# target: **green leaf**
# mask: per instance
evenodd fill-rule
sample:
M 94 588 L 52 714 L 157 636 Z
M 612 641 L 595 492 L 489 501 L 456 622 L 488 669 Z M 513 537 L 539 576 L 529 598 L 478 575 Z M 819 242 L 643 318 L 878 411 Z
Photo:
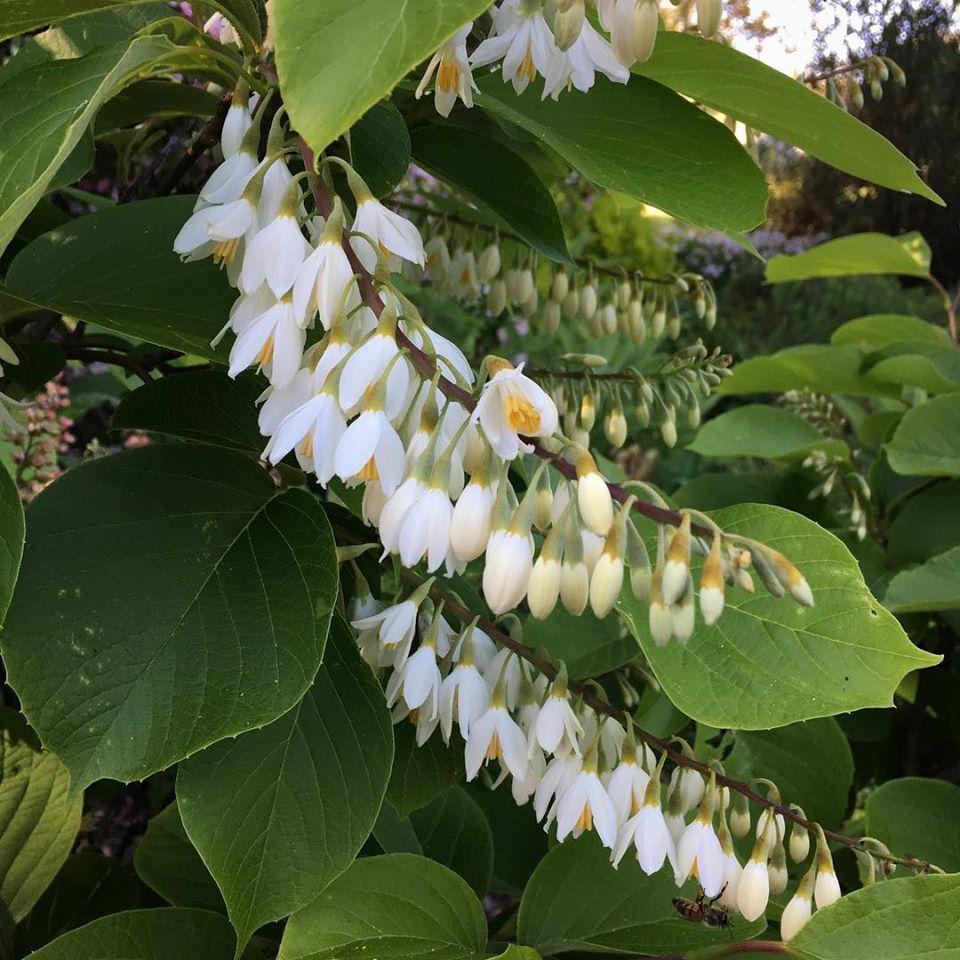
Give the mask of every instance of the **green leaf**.
M 888 188 L 915 193 L 942 204 L 936 193 L 918 177 L 916 165 L 881 135 L 800 82 L 730 46 L 674 30 L 660 30 L 652 58 L 633 67 L 633 72 L 657 81 L 756 130 L 760 130 L 803 149 L 807 153 L 846 172 Z
M 54 754 L 42 751 L 35 735 L 20 714 L 8 707 L 0 707 L 0 899 L 16 922 L 26 916 L 56 875 L 67 857 L 80 826 L 81 802 L 79 797 L 69 795 L 69 776 L 66 768 Z
M 350 130 L 350 144 L 353 165 L 376 197 L 384 196 L 395 188 L 405 175 L 411 159 L 411 140 L 404 119 L 395 105 L 387 100 L 376 104 L 359 119 Z
M 757 457 L 769 460 L 799 459 L 814 450 L 846 459 L 850 456 L 845 442 L 827 438 L 814 426 L 797 414 L 785 409 L 764 405 L 749 405 L 732 409 L 706 422 L 700 429 L 688 449 L 710 458 Z
M 549 191 L 530 166 L 517 154 L 471 130 L 435 124 L 429 124 L 414 130 L 412 142 L 413 155 L 418 164 L 459 190 L 520 236 L 524 241 L 551 260 L 570 262 L 560 215 Z
M 839 826 L 845 816 L 854 770 L 853 757 L 847 740 L 836 720 L 830 717 L 793 724 L 771 731 L 737 731 L 733 750 L 723 762 L 728 775 L 742 779 L 764 777 L 772 780 L 778 785 L 785 802 L 800 804 L 808 818 L 830 828 Z
M 908 476 L 960 476 L 960 396 L 948 393 L 912 409 L 903 417 L 889 442 L 885 446 L 889 465 L 894 472 Z
M 770 503 L 783 506 L 784 477 L 777 473 L 766 472 L 708 473 L 699 473 L 672 493 L 671 498 L 676 507 L 692 507 L 703 510 L 714 510 L 743 503 Z
M 177 49 L 165 36 L 153 35 L 95 50 L 80 58 L 42 62 L 19 73 L 3 86 L 3 98 L 0 107 L 0 143 L 7 145 L 0 156 L 0 251 L 5 249 L 30 211 L 45 192 L 83 137 L 103 102 L 119 87 L 158 62 L 167 59 Z
M 103 777 L 125 780 L 141 779 L 216 741 L 271 722 L 297 702 L 310 685 L 319 665 L 337 587 L 336 559 L 330 528 L 317 501 L 303 490 L 278 491 L 268 473 L 237 452 L 185 444 L 166 444 L 126 451 L 78 466 L 49 486 L 30 507 L 31 537 L 3 636 L 3 656 L 10 680 L 41 739 L 71 770 L 74 790 Z
M 636 646 L 630 637 L 624 637 L 616 620 L 612 618 L 598 619 L 588 610 L 578 617 L 574 617 L 558 606 L 551 615 L 541 622 L 531 618 L 524 623 L 525 641 L 534 648 L 543 646 L 553 659 L 563 660 L 572 679 L 584 679 L 612 671 L 622 666 L 636 656 Z
M 226 913 L 223 896 L 196 848 L 189 839 L 183 826 L 177 802 L 175 800 L 149 821 L 145 836 L 135 850 L 134 865 L 138 875 L 150 888 L 174 906 L 200 908 Z
M 136 429 L 260 454 L 265 441 L 258 428 L 255 402 L 262 391 L 262 382 L 252 376 L 244 376 L 234 379 L 217 370 L 198 370 L 159 378 L 132 391 L 123 398 L 111 421 L 111 428 L 117 430 Z
M 140 905 L 143 888 L 138 882 L 129 865 L 93 852 L 80 852 L 69 856 L 53 881 L 24 920 L 16 927 L 16 956 L 23 956 L 62 934 L 99 917 L 123 910 L 134 909 Z
M 402 819 L 394 807 L 386 800 L 382 806 L 372 830 L 372 836 L 384 853 L 410 853 L 420 855 L 424 853 L 418 837 L 409 819 Z
M 780 393 L 790 390 L 808 389 L 818 392 L 868 396 L 896 392 L 889 387 L 865 377 L 860 371 L 866 353 L 861 347 L 848 345 L 841 346 L 810 344 L 785 349 L 771 355 L 754 357 L 739 363 L 733 368 L 733 374 L 722 382 L 716 392 L 722 395 L 739 395 L 757 393 Z
M 408 72 L 436 50 L 455 31 L 489 7 L 489 0 L 406 0 L 400 9 L 394 0 L 359 0 L 346 6 L 339 0 L 314 0 L 307 4 L 294 0 L 275 0 L 273 9 L 277 64 L 284 102 L 294 126 L 316 153 L 324 149 L 392 90 Z
M 529 947 L 520 946 L 516 944 L 509 944 L 503 953 L 497 955 L 497 960 L 540 960 L 540 955 L 536 951 Z
M 960 391 L 960 358 L 956 349 L 950 345 L 945 345 L 921 342 L 899 342 L 889 344 L 868 355 L 865 362 L 864 373 L 871 379 L 899 387 L 908 386 L 917 387 L 933 394 Z
M 65 934 L 30 955 L 31 960 L 232 960 L 234 953 L 234 935 L 226 918 L 219 914 L 207 911 L 182 908 L 153 908 L 127 911 L 100 918 Z
M 176 788 L 185 828 L 220 887 L 241 948 L 263 923 L 285 917 L 314 900 L 323 889 L 350 865 L 370 833 L 379 811 L 390 772 L 393 751 L 390 719 L 380 685 L 361 658 L 346 623 L 338 616 L 333 623 L 322 666 L 314 683 L 298 705 L 270 725 L 217 744 L 180 765 Z
M 477 102 L 487 110 L 523 128 L 555 150 L 586 177 L 604 188 L 619 190 L 697 226 L 735 232 L 748 231 L 764 220 L 767 188 L 762 174 L 728 128 L 662 85 L 637 77 L 624 86 L 600 78 L 588 96 L 576 95 L 541 102 L 539 89 L 530 88 L 519 98 L 498 74 L 480 78 Z
M 827 909 L 818 910 L 790 943 L 790 950 L 802 960 L 876 960 L 879 954 L 886 960 L 914 960 L 925 955 L 940 960 L 956 960 L 960 955 L 960 874 L 897 879 L 874 884 L 852 892 Z
M 861 233 L 826 241 L 796 255 L 778 255 L 767 262 L 766 279 L 768 283 L 779 283 L 817 278 L 862 275 L 903 275 L 926 278 L 930 271 L 930 251 L 918 233 L 910 233 L 897 237 L 877 233 Z
M 10 604 L 20 568 L 23 553 L 25 533 L 23 509 L 20 500 L 17 486 L 11 475 L 5 470 L 0 470 L 0 625 L 2 623 Z
M 97 11 L 111 11 L 138 3 L 147 3 L 153 7 L 151 0 L 31 0 L 26 5 L 20 0 L 0 0 L 0 40 L 32 30 L 37 27 Z M 236 25 L 250 34 L 258 41 L 261 37 L 260 23 L 254 0 L 211 0 L 210 5 L 227 14 Z
M 444 745 L 439 737 L 431 737 L 422 747 L 416 745 L 414 725 L 402 722 L 394 728 L 395 749 L 392 773 L 387 790 L 386 797 L 403 819 L 408 817 L 411 812 L 424 806 L 464 779 L 463 749 L 455 742 L 449 746 Z
M 187 83 L 156 79 L 148 79 L 130 85 L 105 104 L 97 117 L 96 126 L 98 135 L 140 123 L 150 117 L 163 118 L 193 117 L 207 119 L 216 111 L 219 99 L 214 93 Z
M 649 634 L 647 607 L 636 602 L 628 590 L 621 596 L 620 608 L 637 637 L 665 693 L 682 712 L 704 724 L 718 728 L 763 729 L 873 706 L 891 707 L 895 690 L 907 672 L 937 663 L 941 659 L 913 646 L 896 620 L 871 596 L 855 559 L 837 538 L 807 518 L 775 506 L 743 505 L 719 511 L 711 516 L 728 533 L 748 536 L 785 554 L 796 564 L 811 586 L 817 604 L 812 608 L 802 607 L 788 596 L 776 599 L 759 586 L 754 596 L 737 589 L 728 590 L 723 615 L 712 628 L 700 622 L 686 647 L 672 641 L 659 648 Z
M 493 838 L 486 816 L 473 798 L 461 787 L 455 786 L 409 816 L 424 855 L 458 873 L 481 898 L 487 891 L 491 878 L 493 855 Z
M 891 343 L 902 341 L 924 342 L 942 345 L 950 345 L 949 336 L 944 329 L 914 316 L 890 314 L 877 314 L 860 317 L 844 323 L 834 331 L 830 338 L 832 344 L 841 345 L 847 344 L 874 347 L 881 347 Z
M 960 543 L 960 512 L 955 508 L 960 499 L 960 480 L 952 480 L 933 485 L 910 497 L 896 516 L 889 529 L 887 552 L 890 563 L 894 566 L 923 562 Z
M 446 868 L 425 858 L 407 854 L 392 854 L 358 860 L 315 901 L 291 917 L 284 931 L 278 960 L 348 960 L 368 956 L 383 960 L 407 960 L 429 957 L 435 960 L 481 960 L 486 942 L 486 922 L 481 906 L 466 882 Z
M 16 256 L 5 278 L 8 290 L 40 307 L 182 352 L 224 361 L 228 348 L 211 349 L 210 341 L 225 323 L 235 295 L 211 261 L 182 263 L 172 249 L 174 237 L 193 210 L 194 198 L 176 196 L 118 205 L 72 221 L 37 238 Z
M 894 613 L 937 611 L 960 609 L 960 546 L 955 546 L 945 552 L 929 559 L 918 567 L 898 573 L 890 580 L 883 597 L 884 605 Z
M 697 887 L 692 881 L 679 893 L 669 866 L 648 878 L 632 856 L 626 856 L 616 871 L 611 865 L 608 853 L 591 834 L 555 846 L 540 863 L 524 891 L 518 915 L 518 941 L 548 955 L 576 950 L 591 952 L 637 955 L 681 954 L 691 949 L 729 940 L 729 933 L 687 921 L 678 915 L 672 903 L 673 896 L 692 896 Z M 736 938 L 743 941 L 758 936 L 765 926 L 763 919 L 752 923 L 736 920 Z
M 949 872 L 960 872 L 960 822 L 957 818 L 957 812 L 960 808 L 960 787 L 943 780 L 916 778 L 905 778 L 886 782 L 867 797 L 865 833 L 880 840 L 899 855 L 921 858 Z

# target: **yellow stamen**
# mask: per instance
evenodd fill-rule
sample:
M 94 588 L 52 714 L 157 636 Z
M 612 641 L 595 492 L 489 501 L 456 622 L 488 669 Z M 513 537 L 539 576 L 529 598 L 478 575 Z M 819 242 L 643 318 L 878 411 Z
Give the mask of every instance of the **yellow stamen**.
M 212 258 L 217 265 L 224 263 L 231 264 L 237 253 L 240 243 L 240 238 L 236 237 L 216 244 L 213 251 Z
M 540 414 L 533 405 L 523 397 L 515 394 L 508 394 L 504 401 L 504 411 L 506 419 L 511 428 L 519 433 L 531 434 L 538 430 L 540 425 Z
M 486 760 L 500 759 L 502 755 L 501 745 L 498 733 L 494 731 L 487 748 L 486 755 Z
M 302 440 L 298 449 L 298 453 L 306 459 L 313 458 L 314 442 L 313 434 L 311 430 Z
M 371 457 L 367 462 L 358 475 L 360 479 L 367 481 L 374 481 L 379 480 L 379 476 L 374 457 Z
M 533 62 L 532 49 L 529 44 L 517 72 L 517 76 L 524 78 L 532 82 L 536 77 L 537 71 Z
M 588 831 L 592 829 L 592 812 L 589 803 L 585 803 L 578 820 L 576 826 L 583 831 Z
M 271 362 L 274 354 L 274 338 L 272 333 L 266 340 L 255 359 L 255 363 L 261 365 L 265 365 Z
M 457 90 L 459 83 L 459 69 L 456 62 L 443 57 L 437 75 L 437 88 L 446 94 Z

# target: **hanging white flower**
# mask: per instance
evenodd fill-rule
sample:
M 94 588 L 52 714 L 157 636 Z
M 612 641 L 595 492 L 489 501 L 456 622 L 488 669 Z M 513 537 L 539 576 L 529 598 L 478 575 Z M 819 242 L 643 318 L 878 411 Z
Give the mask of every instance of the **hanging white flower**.
M 473 106 L 473 91 L 476 87 L 472 75 L 466 48 L 466 41 L 473 27 L 472 21 L 460 28 L 447 40 L 441 46 L 431 59 L 425 72 L 416 90 L 416 98 L 421 99 L 436 71 L 435 94 L 435 106 L 438 113 L 445 117 L 449 116 L 458 97 L 462 100 L 465 106 L 469 108 Z
M 541 97 L 545 100 L 548 96 L 557 101 L 561 92 L 571 85 L 581 92 L 588 92 L 595 83 L 595 76 L 598 71 L 614 82 L 626 84 L 630 77 L 630 71 L 618 61 L 610 45 L 592 26 L 585 18 L 580 34 L 567 51 L 556 50 L 550 60 Z
M 285 296 L 247 326 L 236 338 L 230 352 L 228 375 L 234 378 L 250 366 L 260 366 L 265 370 L 272 385 L 280 389 L 289 385 L 299 369 L 305 341 L 305 332 L 299 322 L 290 297 Z
M 471 63 L 474 68 L 503 60 L 501 70 L 504 82 L 512 82 L 515 92 L 520 95 L 539 74 L 546 75 L 552 54 L 556 49 L 554 38 L 544 18 L 539 0 L 505 0 L 494 13 L 494 34 L 482 42 L 472 54 Z

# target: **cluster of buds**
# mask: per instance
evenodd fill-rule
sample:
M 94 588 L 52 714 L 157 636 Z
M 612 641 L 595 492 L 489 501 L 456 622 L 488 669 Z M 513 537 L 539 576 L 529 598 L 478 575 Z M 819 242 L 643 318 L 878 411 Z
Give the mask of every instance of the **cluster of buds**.
M 70 431 L 74 421 L 63 415 L 63 410 L 70 406 L 70 392 L 61 375 L 45 386 L 29 404 L 19 407 L 19 421 L 9 430 L 8 437 L 15 449 L 11 457 L 16 467 L 15 478 L 21 502 L 29 503 L 48 485 L 60 475 L 59 455 L 68 451 L 75 438 Z
M 436 110 L 448 117 L 458 99 L 471 108 L 476 87 L 472 72 L 477 68 L 499 66 L 504 82 L 510 82 L 519 95 L 540 75 L 544 80 L 541 98 L 558 99 L 561 93 L 572 88 L 585 93 L 593 87 L 598 73 L 617 83 L 627 84 L 633 63 L 648 59 L 653 50 L 659 23 L 659 0 L 596 0 L 601 27 L 609 34 L 609 40 L 593 26 L 586 14 L 586 0 L 502 0 L 491 8 L 491 26 L 488 36 L 469 52 L 473 21 L 464 25 L 440 46 L 430 61 L 415 94 L 419 97 L 433 87 Z M 697 0 L 698 24 L 703 34 L 709 36 L 716 31 L 722 11 L 722 0 Z
M 695 875 L 706 896 L 753 922 L 764 914 L 770 895 L 782 893 L 787 885 L 787 853 L 798 864 L 810 855 L 810 831 L 796 822 L 787 841 L 784 815 L 765 807 L 756 824 L 756 841 L 746 865 L 740 863 L 732 841 L 751 832 L 750 811 L 744 796 L 718 784 L 714 770 L 707 776 L 688 765 L 694 754 L 682 740 L 679 760 L 664 787 L 665 752 L 658 757 L 638 736 L 628 717 L 624 724 L 612 709 L 601 713 L 573 692 L 563 664 L 549 678 L 512 649 L 498 644 L 473 620 L 456 632 L 444 616 L 444 601 L 431 602 L 432 580 L 421 584 L 403 601 L 384 608 L 359 577 L 360 589 L 350 607 L 361 655 L 375 670 L 384 672 L 386 697 L 395 723 L 413 722 L 417 744 L 425 744 L 438 730 L 447 745 L 459 731 L 469 781 L 493 764 L 484 777 L 493 788 L 509 778 L 514 801 L 519 805 L 532 801 L 538 821 L 560 841 L 594 830 L 616 868 L 626 855 L 633 855 L 648 876 L 668 867 L 679 885 Z M 840 897 L 840 889 L 823 832 L 814 825 L 818 838 L 815 859 L 785 911 L 781 929 L 785 940 L 796 934 L 810 916 L 812 902 L 822 909 Z M 780 805 L 778 789 L 767 781 L 770 805 Z M 806 823 L 801 809 L 792 810 Z
M 628 436 L 627 410 L 633 412 L 640 427 L 645 428 L 655 424 L 666 446 L 673 447 L 678 439 L 678 416 L 693 430 L 699 426 L 702 403 L 716 386 L 730 373 L 731 358 L 717 348 L 711 352 L 699 341 L 676 352 L 655 371 L 646 374 L 631 368 L 612 373 L 592 372 L 605 362 L 605 358 L 597 355 L 565 355 L 562 359 L 570 365 L 570 369 L 559 371 L 533 371 L 531 375 L 547 389 L 562 412 L 564 433 L 577 442 L 588 447 L 591 433 L 596 425 L 602 424 L 604 435 L 613 451 L 622 447 Z
M 884 93 L 884 84 L 891 83 L 897 88 L 903 88 L 906 84 L 906 75 L 900 66 L 888 57 L 874 55 L 838 71 L 831 72 L 823 78 L 826 97 L 842 109 L 857 112 L 864 107 L 864 87 L 868 88 L 873 101 L 880 102 Z

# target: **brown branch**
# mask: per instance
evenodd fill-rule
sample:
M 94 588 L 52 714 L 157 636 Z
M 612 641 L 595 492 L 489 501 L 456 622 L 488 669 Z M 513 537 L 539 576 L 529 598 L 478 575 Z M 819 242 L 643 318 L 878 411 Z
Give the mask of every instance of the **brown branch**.
M 676 765 L 693 769 L 708 778 L 714 772 L 718 784 L 726 786 L 757 804 L 781 814 L 784 818 L 809 830 L 815 830 L 815 823 L 804 818 L 785 805 L 772 801 L 756 791 L 748 784 L 717 772 L 707 764 L 688 757 L 671 747 L 668 742 L 634 725 L 635 735 L 653 749 L 665 753 Z M 481 629 L 497 642 L 534 666 L 551 681 L 559 673 L 555 664 L 522 642 L 512 637 L 487 618 L 479 617 L 477 621 Z M 567 687 L 575 692 L 595 711 L 624 723 L 626 714 L 598 697 L 590 685 L 570 680 Z M 430 588 L 430 595 L 465 624 L 472 622 L 477 614 L 445 590 L 435 585 Z M 870 852 L 879 859 L 919 870 L 929 869 L 930 865 L 927 861 Z M 836 842 L 857 850 L 863 849 L 860 839 L 824 829 L 825 836 Z M 403 569 L 402 577 L 414 586 L 424 581 L 411 571 Z
M 193 165 L 205 151 L 216 145 L 219 140 L 232 97 L 232 93 L 222 97 L 212 118 L 197 134 L 188 146 L 174 167 L 158 186 L 155 192 L 156 196 L 165 196 L 173 192 Z
M 952 300 L 947 290 L 939 280 L 930 273 L 925 279 L 940 294 L 947 317 L 949 333 L 954 347 L 960 346 L 960 331 L 958 331 L 958 309 L 960 309 L 960 290 Z
M 372 278 L 359 261 L 348 240 L 343 238 L 342 245 L 352 269 L 358 276 L 358 284 L 363 302 L 379 317 L 384 305 L 376 291 Z M 411 362 L 426 380 L 431 380 L 437 372 L 435 360 L 417 346 L 408 336 L 398 329 L 396 336 L 398 344 L 408 351 Z M 632 508 L 648 519 L 660 524 L 679 526 L 682 520 L 681 513 L 635 499 Z M 534 438 L 522 437 L 538 457 L 549 462 L 568 479 L 576 479 L 576 468 L 564 458 L 545 449 Z M 441 376 L 438 381 L 438 387 L 445 396 L 456 401 L 472 412 L 477 404 L 473 395 L 455 383 Z M 318 212 L 328 218 L 334 205 L 326 189 L 318 177 L 313 179 L 313 192 Z M 301 151 L 307 171 L 315 169 L 314 153 L 305 142 L 301 140 Z M 631 495 L 620 486 L 607 482 L 612 498 L 624 504 Z M 692 529 L 697 535 L 712 537 L 713 530 L 695 524 Z

